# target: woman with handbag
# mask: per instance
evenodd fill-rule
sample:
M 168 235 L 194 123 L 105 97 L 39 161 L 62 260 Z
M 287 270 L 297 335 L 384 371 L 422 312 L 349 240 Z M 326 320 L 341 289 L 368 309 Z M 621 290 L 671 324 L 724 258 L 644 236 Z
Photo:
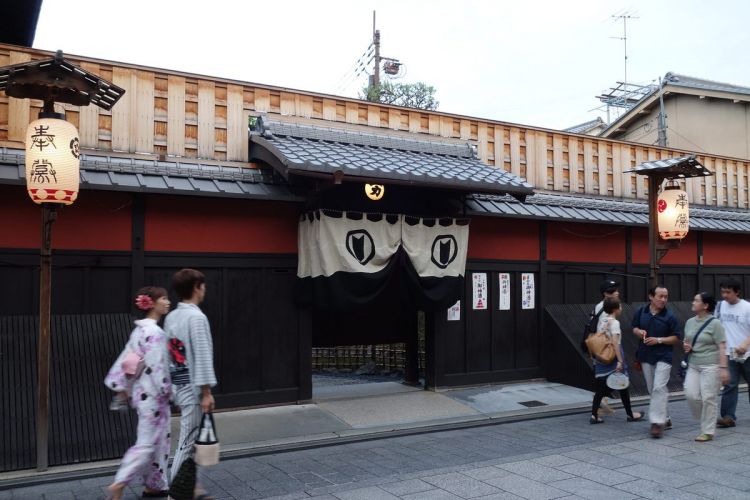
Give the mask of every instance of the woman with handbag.
M 139 289 L 135 302 L 137 308 L 144 318 L 135 321 L 135 327 L 126 346 L 106 376 L 105 385 L 116 393 L 119 400 L 124 403 L 129 399 L 130 405 L 138 411 L 137 441 L 125 454 L 114 481 L 108 488 L 109 499 L 121 499 L 126 486 L 137 477 L 141 477 L 145 485 L 143 497 L 166 497 L 167 487 L 167 460 L 170 448 L 170 410 L 171 386 L 166 335 L 157 323 L 170 309 L 166 289 L 151 286 Z
M 611 389 L 607 384 L 607 378 L 614 373 L 628 373 L 624 353 L 621 343 L 621 328 L 618 318 L 622 310 L 619 298 L 614 297 L 604 299 L 603 314 L 600 316 L 596 331 L 605 333 L 614 346 L 615 358 L 611 363 L 605 363 L 592 356 L 593 360 L 595 376 L 595 392 L 592 404 L 592 412 L 590 418 L 591 425 L 605 422 L 598 414 L 602 398 L 611 393 Z M 618 391 L 627 415 L 627 422 L 637 421 L 643 419 L 643 414 L 639 412 L 633 412 L 627 387 L 618 390 Z
M 716 297 L 706 292 L 700 292 L 693 298 L 692 307 L 695 316 L 687 320 L 684 331 L 685 337 L 683 344 L 685 355 L 682 367 L 687 369 L 684 384 L 686 399 L 693 414 L 701 423 L 701 434 L 694 439 L 698 442 L 712 441 L 716 428 L 718 412 L 717 401 L 720 387 L 729 383 L 729 376 L 725 351 L 725 335 L 723 325 L 712 315 L 716 305 Z

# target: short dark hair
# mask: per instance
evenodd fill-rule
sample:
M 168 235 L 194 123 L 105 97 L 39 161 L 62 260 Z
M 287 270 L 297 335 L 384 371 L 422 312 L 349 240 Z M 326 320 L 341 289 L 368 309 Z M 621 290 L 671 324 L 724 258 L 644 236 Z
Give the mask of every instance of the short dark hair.
M 708 312 L 713 312 L 717 303 L 716 299 L 712 293 L 706 292 L 697 292 L 696 295 L 700 296 L 702 302 L 708 306 Z
M 654 297 L 656 294 L 656 289 L 661 288 L 665 288 L 663 289 L 668 290 L 667 287 L 661 284 L 658 284 L 648 289 L 648 296 Z
M 621 303 L 619 299 L 612 297 L 610 298 L 606 298 L 603 303 L 603 311 L 608 314 L 610 314 L 621 307 Z
M 195 287 L 197 287 L 206 282 L 205 275 L 201 272 L 195 269 L 185 268 L 174 274 L 172 284 L 174 290 L 183 301 L 192 298 Z
M 163 297 L 168 296 L 167 290 L 162 287 L 152 286 L 145 286 L 136 291 L 136 299 L 142 295 L 148 296 L 155 303 L 159 298 Z M 148 313 L 151 308 L 145 310 L 141 309 L 136 305 L 136 313 L 141 317 L 145 317 Z
M 723 279 L 720 283 L 720 289 L 730 289 L 737 293 L 741 292 L 741 285 L 740 281 L 735 278 L 730 278 Z

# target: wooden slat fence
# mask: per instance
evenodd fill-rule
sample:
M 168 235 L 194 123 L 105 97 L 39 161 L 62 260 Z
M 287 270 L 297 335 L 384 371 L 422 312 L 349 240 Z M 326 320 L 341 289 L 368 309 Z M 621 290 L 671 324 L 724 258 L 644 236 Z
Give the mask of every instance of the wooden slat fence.
M 136 419 L 134 412 L 121 413 L 108 410 L 112 394 L 103 384 L 105 374 L 127 341 L 132 327 L 132 318 L 127 314 L 100 314 L 96 315 L 61 315 L 52 317 L 52 355 L 50 381 L 50 417 L 49 458 L 50 466 L 108 459 L 119 457 L 135 440 Z M 0 422 L 3 444 L 0 448 L 0 472 L 36 467 L 36 443 L 35 436 L 36 368 L 38 320 L 35 316 L 0 317 Z
M 349 98 L 340 97 L 74 56 L 70 60 L 126 89 L 125 97 L 110 112 L 94 107 L 63 106 L 68 120 L 79 127 L 82 148 L 129 154 L 162 157 L 199 158 L 203 161 L 234 162 L 248 166 L 247 125 L 249 116 L 264 113 L 274 114 L 276 119 L 293 119 L 343 127 L 359 125 L 381 128 L 396 134 L 425 134 L 452 140 L 474 142 L 483 160 L 529 180 L 537 189 L 643 199 L 647 196 L 643 177 L 623 172 L 644 161 L 684 155 L 685 151 L 606 139 L 444 113 L 381 105 Z M 698 158 L 705 165 L 716 172 L 716 176 L 687 180 L 687 187 L 693 203 L 742 208 L 750 208 L 748 188 L 749 161 L 699 153 Z M 21 147 L 27 125 L 38 113 L 42 102 L 9 98 L 2 94 L 0 98 L 0 146 Z M 53 53 L 0 44 L 0 66 L 51 57 Z

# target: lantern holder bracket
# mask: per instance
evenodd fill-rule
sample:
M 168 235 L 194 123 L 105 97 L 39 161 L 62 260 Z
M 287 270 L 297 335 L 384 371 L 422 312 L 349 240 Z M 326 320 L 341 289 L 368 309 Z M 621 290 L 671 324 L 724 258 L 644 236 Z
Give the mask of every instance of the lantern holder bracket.
M 678 248 L 680 246 L 681 240 L 664 240 L 660 238 L 656 245 L 656 257 L 657 265 L 661 263 L 662 260 L 670 250 Z

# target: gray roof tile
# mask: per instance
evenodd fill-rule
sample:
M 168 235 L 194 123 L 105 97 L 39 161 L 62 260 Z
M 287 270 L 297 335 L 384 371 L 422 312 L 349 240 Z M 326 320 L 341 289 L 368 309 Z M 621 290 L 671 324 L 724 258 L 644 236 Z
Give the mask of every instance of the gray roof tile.
M 285 123 L 263 123 L 261 132 L 251 135 L 251 159 L 262 160 L 268 158 L 267 152 L 274 158 L 272 165 L 286 175 L 332 174 L 338 170 L 351 177 L 376 178 L 384 182 L 411 183 L 462 191 L 502 194 L 507 193 L 522 197 L 533 193 L 533 187 L 522 179 L 499 168 L 486 165 L 476 158 L 468 145 L 412 139 L 403 137 Z
M 648 214 L 646 202 L 637 200 L 609 199 L 586 197 L 578 195 L 569 195 L 545 193 L 537 193 L 522 203 L 510 196 L 474 195 L 467 200 L 468 213 L 475 215 L 490 215 L 554 220 L 559 221 L 604 223 L 634 226 L 648 226 Z M 725 209 L 703 206 L 690 206 L 690 228 L 711 231 L 750 233 L 750 210 Z

